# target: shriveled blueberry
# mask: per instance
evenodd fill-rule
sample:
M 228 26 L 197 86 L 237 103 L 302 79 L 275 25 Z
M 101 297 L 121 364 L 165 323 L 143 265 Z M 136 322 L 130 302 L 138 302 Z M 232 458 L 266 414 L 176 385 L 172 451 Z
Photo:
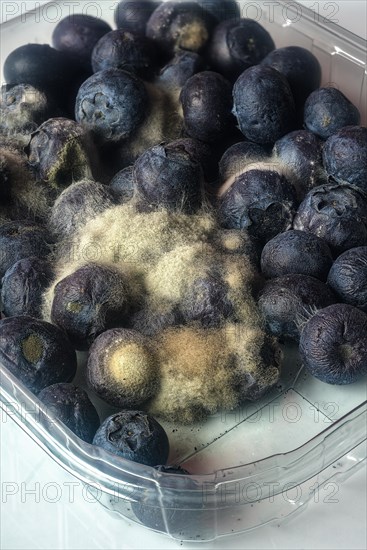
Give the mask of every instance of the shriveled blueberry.
M 48 224 L 51 233 L 59 240 L 72 236 L 76 230 L 105 210 L 114 206 L 117 204 L 117 200 L 109 187 L 89 179 L 85 179 L 72 184 L 61 193 L 52 206 Z
M 132 165 L 121 170 L 114 176 L 110 182 L 109 187 L 115 196 L 119 203 L 127 202 L 133 198 L 135 189 L 135 185 L 134 168 Z
M 139 521 L 147 527 L 160 531 L 166 531 L 166 524 L 171 532 L 175 532 L 181 535 L 190 531 L 194 528 L 194 524 L 198 517 L 198 511 L 194 509 L 183 510 L 177 503 L 170 503 L 170 506 L 163 511 L 161 506 L 152 505 L 147 504 L 143 501 L 137 501 L 132 503 L 132 510 Z M 188 480 L 189 472 L 179 466 L 155 466 L 156 471 L 166 474 L 170 474 L 170 480 L 165 475 L 164 486 L 170 488 L 173 492 L 178 494 L 186 490 L 198 488 L 197 484 L 192 480 Z M 191 507 L 200 507 L 199 503 Z M 180 476 L 185 476 L 181 480 Z M 166 519 L 164 519 L 163 512 Z
M 330 286 L 341 299 L 344 302 L 359 308 L 367 313 L 367 246 L 350 249 L 339 256 L 335 261 L 330 270 L 327 281 Z
M 121 69 L 133 73 L 146 80 L 152 77 L 155 71 L 157 64 L 157 58 L 156 45 L 152 40 L 148 38 L 124 29 L 118 29 L 107 33 L 97 42 L 93 50 L 91 59 L 93 72 L 110 69 Z
M 306 194 L 313 188 L 327 182 L 327 177 L 322 162 L 322 152 L 323 142 L 314 134 L 306 130 L 296 130 L 284 136 L 276 141 L 273 151 L 276 156 L 294 175 L 294 183 L 297 189 L 297 193 L 299 200 L 303 200 Z
M 237 177 L 232 185 L 219 197 L 218 212 L 219 220 L 223 228 L 232 229 L 247 229 L 250 234 L 264 244 L 280 232 L 290 229 L 296 208 L 295 190 L 286 178 L 276 170 L 266 169 L 249 169 Z
M 260 295 L 258 303 L 260 311 L 264 317 L 266 325 L 270 332 L 276 336 L 289 338 L 298 342 L 300 334 L 300 328 L 306 319 L 308 319 L 315 309 L 320 309 L 335 303 L 338 299 L 327 285 L 318 279 L 307 275 L 297 274 L 290 274 L 267 281 Z
M 217 73 L 210 71 L 202 71 L 189 79 L 183 87 L 180 96 L 180 101 L 182 105 L 184 120 L 184 127 L 188 135 L 194 138 L 210 143 L 221 139 L 233 131 L 235 120 L 231 113 L 232 106 L 231 85 L 224 77 Z
M 153 12 L 158 6 L 160 2 L 156 0 L 121 0 L 115 8 L 114 19 L 117 27 L 129 30 L 140 34 L 141 35 L 145 35 L 146 27 L 147 22 Z
M 28 157 L 28 162 L 37 179 L 47 183 L 50 193 L 55 197 L 66 187 L 75 181 L 92 176 L 92 171 L 96 170 L 96 151 L 90 137 L 81 125 L 70 119 L 60 117 L 50 119 L 45 122 L 32 134 L 28 145 L 25 150 Z
M 145 118 L 148 99 L 147 92 L 143 81 L 131 73 L 117 69 L 111 69 L 103 71 L 99 71 L 85 81 L 80 88 L 76 100 L 75 114 L 76 120 L 82 124 L 85 128 L 92 131 L 101 142 L 119 142 L 127 138 L 135 131 Z
M 174 211 L 178 210 L 188 213 L 196 211 L 201 206 L 202 178 L 202 172 L 201 165 L 191 157 L 182 144 L 174 142 L 155 146 L 145 151 L 137 160 L 134 166 L 134 174 L 138 193 L 150 204 L 154 207 L 164 207 Z
M 64 424 L 81 439 L 91 444 L 95 434 L 100 425 L 99 416 L 94 406 L 90 400 L 85 390 L 70 383 L 57 383 L 44 388 L 38 395 L 38 399 L 42 402 L 46 409 L 47 414 L 52 418 L 48 425 L 49 432 L 52 433 L 53 429 L 53 421 L 60 421 Z
M 272 143 L 295 128 L 296 120 L 296 111 L 293 96 L 287 80 L 281 73 L 271 67 L 258 65 L 249 68 L 243 72 L 234 84 L 233 93 L 234 106 L 233 112 L 237 119 L 241 132 L 251 141 L 262 144 Z
M 333 257 L 330 249 L 327 243 L 322 239 L 313 234 L 302 231 L 291 230 L 279 234 L 267 242 L 262 251 L 261 258 L 261 270 L 264 276 L 268 278 L 272 278 L 294 273 L 308 275 L 326 281 L 330 269 L 333 262 Z
M 6 135 L 10 135 L 18 133 L 23 134 L 28 134 L 36 130 L 39 125 L 46 120 L 57 113 L 57 108 L 53 100 L 42 91 L 38 90 L 32 86 L 27 84 L 19 84 L 12 87 L 5 85 L 1 88 L 0 103 L 0 132 Z
M 315 90 L 320 87 L 321 81 L 321 67 L 319 61 L 313 53 L 305 48 L 298 46 L 288 46 L 286 47 L 278 48 L 269 53 L 260 63 L 265 66 L 270 66 L 277 70 L 287 78 L 294 97 L 297 110 L 302 116 L 304 103 L 309 95 Z
M 17 261 L 31 256 L 36 256 L 39 258 L 45 258 L 49 253 L 51 249 L 50 244 L 51 239 L 45 228 L 32 222 L 22 221 L 11 221 L 3 224 L 0 228 L 0 276 L 3 277 L 6 271 Z
M 180 308 L 184 321 L 188 323 L 195 321 L 199 322 L 203 327 L 218 327 L 229 317 L 233 314 L 234 308 L 228 296 L 229 287 L 222 279 L 219 275 L 209 274 L 204 278 L 200 278 L 193 281 L 192 282 L 181 300 Z
M 122 411 L 122 412 L 112 415 L 105 420 L 97 431 L 92 443 L 110 452 L 126 459 L 146 465 L 153 466 L 166 463 L 169 452 L 169 443 L 167 435 L 163 428 L 153 417 L 142 411 Z
M 346 304 L 335 304 L 323 309 L 312 316 L 302 330 L 299 349 L 303 364 L 310 373 L 323 382 L 330 384 L 344 385 L 356 382 L 367 373 L 367 314 L 358 309 Z
M 201 52 L 208 42 L 212 31 L 216 23 L 216 19 L 207 11 L 202 9 L 197 3 L 190 1 L 185 2 L 173 1 L 168 1 L 160 4 L 152 14 L 147 23 L 146 30 L 147 37 L 154 39 L 161 50 L 161 52 L 169 57 L 173 56 L 175 51 L 179 49 L 197 52 Z
M 157 392 L 159 385 L 159 369 L 150 340 L 135 330 L 123 329 L 111 329 L 104 332 L 95 340 L 89 351 L 87 367 L 87 377 L 90 388 L 103 400 L 119 409 L 123 408 L 130 409 L 143 406 Z
M 317 89 L 308 96 L 304 106 L 304 124 L 307 129 L 323 139 L 327 139 L 333 134 L 345 126 L 360 124 L 360 113 L 358 109 L 340 90 L 330 87 Z
M 52 44 L 55 49 L 66 52 L 74 56 L 84 63 L 87 69 L 90 70 L 91 55 L 94 47 L 100 38 L 112 30 L 109 24 L 99 18 L 84 14 L 74 14 L 74 13 L 60 20 L 55 27 L 52 34 Z
M 174 90 L 183 87 L 187 80 L 195 74 L 205 69 L 204 58 L 197 53 L 188 51 L 180 50 L 175 53 L 173 58 L 162 68 L 156 82 L 168 89 L 172 89 Z
M 53 271 L 50 264 L 47 260 L 39 258 L 35 256 L 31 256 L 20 260 L 16 262 L 6 271 L 2 281 L 1 295 L 2 311 L 6 317 L 10 317 L 20 315 L 27 315 L 37 318 L 42 318 L 42 297 L 45 290 L 51 283 L 53 276 Z
M 216 26 L 213 32 L 207 51 L 207 57 L 210 64 L 213 69 L 233 81 L 237 79 L 243 71 L 252 66 L 257 64 L 275 48 L 273 40 L 267 30 L 255 20 L 242 18 L 226 19 Z
M 37 393 L 44 388 L 54 383 L 71 381 L 75 375 L 77 366 L 76 352 L 63 331 L 59 328 L 47 322 L 27 316 L 15 316 L 0 321 L 0 360 L 4 366 L 33 392 Z
M 90 263 L 78 269 L 60 281 L 55 286 L 51 312 L 51 318 L 52 322 L 64 329 L 77 349 L 87 349 L 99 334 L 110 328 L 127 324 L 129 316 L 133 308 L 136 297 L 130 279 L 130 275 L 106 266 Z
M 327 174 L 339 183 L 349 183 L 360 187 L 363 191 L 367 192 L 367 128 L 360 126 L 348 126 L 339 130 L 327 139 L 324 145 L 323 152 L 323 161 Z
M 294 219 L 293 225 L 294 229 L 312 233 L 325 240 L 335 256 L 353 247 L 363 246 L 367 244 L 367 195 L 357 188 L 350 185 L 329 184 L 317 187 L 311 190 L 300 205 Z
M 222 156 L 219 162 L 219 169 L 221 180 L 222 182 L 244 170 L 248 164 L 264 160 L 270 156 L 268 149 L 262 145 L 247 141 L 241 141 L 243 142 L 236 143 L 228 148 Z
M 9 54 L 4 63 L 4 76 L 7 83 L 12 85 L 21 84 L 28 84 L 44 92 L 49 93 L 59 101 L 63 106 L 67 106 L 74 101 L 76 91 L 86 76 L 81 68 L 80 63 L 67 53 L 59 51 L 45 44 L 34 44 L 30 43 L 19 47 Z

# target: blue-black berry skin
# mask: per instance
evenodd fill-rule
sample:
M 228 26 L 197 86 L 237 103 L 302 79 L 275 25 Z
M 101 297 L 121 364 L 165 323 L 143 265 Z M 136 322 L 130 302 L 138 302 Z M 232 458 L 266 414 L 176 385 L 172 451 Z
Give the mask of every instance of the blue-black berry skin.
M 109 24 L 101 19 L 85 14 L 73 14 L 66 17 L 59 22 L 54 29 L 52 36 L 52 44 L 55 49 L 69 53 L 79 59 L 90 69 L 91 54 L 95 45 L 101 37 L 112 30 Z
M 53 419 L 61 421 L 73 432 L 81 439 L 88 443 L 92 443 L 93 438 L 100 424 L 99 416 L 86 391 L 70 383 L 56 383 L 45 388 L 38 394 L 38 398 L 43 404 L 42 408 Z M 52 434 L 54 426 L 51 421 L 48 428 Z
M 336 302 L 337 298 L 330 288 L 323 282 L 313 277 L 301 274 L 289 274 L 269 280 L 266 283 L 260 294 L 258 303 L 260 311 L 264 318 L 267 327 L 270 332 L 276 336 L 283 338 L 289 338 L 298 342 L 300 335 L 300 328 L 304 322 L 312 314 L 314 310 L 324 308 Z
M 300 205 L 294 218 L 293 229 L 310 232 L 325 240 L 331 249 L 334 257 L 349 249 L 367 244 L 367 195 L 355 186 L 334 184 L 318 186 L 310 191 Z
M 37 318 L 42 318 L 42 302 L 43 294 L 52 281 L 54 274 L 50 264 L 46 259 L 42 259 L 35 256 L 31 256 L 20 260 L 13 264 L 6 272 L 2 280 L 1 294 L 2 310 L 5 316 L 8 317 L 19 315 L 28 315 Z
M 264 276 L 268 278 L 278 277 L 293 273 L 297 273 L 315 277 L 325 282 L 333 262 L 333 257 L 330 248 L 324 240 L 311 233 L 307 233 L 303 231 L 288 230 L 289 231 L 278 234 L 264 246 L 261 256 L 261 270 Z
M 227 229 L 247 229 L 251 235 L 264 244 L 280 232 L 290 229 L 296 208 L 296 202 L 295 191 L 292 185 L 285 177 L 276 171 L 270 170 L 251 169 L 238 176 L 230 187 L 219 199 L 218 214 L 221 225 Z
M 231 87 L 230 83 L 221 75 L 212 71 L 203 71 L 191 77 L 187 82 L 182 89 L 180 96 L 183 111 L 184 121 L 184 128 L 189 136 L 208 143 L 214 142 L 224 138 L 234 130 L 235 126 L 235 120 L 231 113 L 232 106 Z
M 75 114 L 76 120 L 86 128 L 94 133 L 100 142 L 120 142 L 128 138 L 138 127 L 145 117 L 148 99 L 147 92 L 143 81 L 131 73 L 117 69 L 109 69 L 96 73 L 85 81 L 80 88 L 76 99 Z
M 123 0 L 118 3 L 115 10 L 114 17 L 117 28 L 128 30 L 136 33 L 142 36 L 145 36 L 147 22 L 154 11 L 160 4 L 161 2 L 154 0 Z
M 334 134 L 328 138 L 323 147 L 323 162 L 328 176 L 339 183 L 347 183 L 355 185 L 367 193 L 367 128 L 360 126 L 347 126 L 339 130 Z
M 207 57 L 210 64 L 213 69 L 232 81 L 236 80 L 245 69 L 257 64 L 276 47 L 269 33 L 256 20 L 238 18 L 225 20 L 215 27 L 207 52 Z
M 367 314 L 350 305 L 340 303 L 331 305 L 319 311 L 311 317 L 301 332 L 299 350 L 303 364 L 308 372 L 323 382 L 330 384 L 342 385 L 354 383 L 367 374 Z
M 105 420 L 97 431 L 93 440 L 93 444 L 99 446 L 108 451 L 119 456 L 132 461 L 151 466 L 165 464 L 168 458 L 169 450 L 169 443 L 167 435 L 163 428 L 153 417 L 142 411 L 122 411 L 122 412 L 112 415 Z
M 331 268 L 327 280 L 329 285 L 340 298 L 344 302 L 359 308 L 367 313 L 367 246 L 350 249 L 342 254 L 336 259 Z
M 304 127 L 325 140 L 345 126 L 356 125 L 360 125 L 360 113 L 358 109 L 340 90 L 330 87 L 326 87 L 317 89 L 309 95 L 305 103 L 304 110 Z
M 257 65 L 249 68 L 242 73 L 234 84 L 233 93 L 233 112 L 237 119 L 239 128 L 246 138 L 257 143 L 264 144 L 273 143 L 284 135 L 295 129 L 296 119 L 296 113 L 294 99 L 288 82 L 284 76 L 276 70 L 270 67 Z
M 307 97 L 315 90 L 320 87 L 321 81 L 321 67 L 319 61 L 311 51 L 299 46 L 286 46 L 288 47 L 278 48 L 270 52 L 260 63 L 265 66 L 270 66 L 282 73 L 287 79 L 290 85 L 296 104 L 297 110 L 302 110 Z

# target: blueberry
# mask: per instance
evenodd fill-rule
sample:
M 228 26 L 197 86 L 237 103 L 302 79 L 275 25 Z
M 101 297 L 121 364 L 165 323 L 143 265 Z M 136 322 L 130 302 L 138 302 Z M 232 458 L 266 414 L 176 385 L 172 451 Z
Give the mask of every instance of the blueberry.
M 216 163 L 214 160 L 215 156 L 215 153 L 210 145 L 194 138 L 185 137 L 174 140 L 174 142 L 176 147 L 182 148 L 188 155 L 193 162 L 200 164 L 205 178 L 206 182 L 211 182 L 217 177 L 218 173 Z
M 147 527 L 159 531 L 167 532 L 167 526 L 170 533 L 177 533 L 182 537 L 183 533 L 194 532 L 194 528 L 195 521 L 198 521 L 198 510 L 192 509 L 183 509 L 182 505 L 170 502 L 170 505 L 163 511 L 160 505 L 155 505 L 147 504 L 144 500 L 132 502 L 132 510 L 139 521 Z M 156 471 L 166 474 L 170 474 L 170 478 L 166 475 L 164 479 L 164 486 L 170 489 L 174 493 L 181 494 L 183 491 L 199 489 L 195 481 L 188 479 L 189 472 L 179 466 L 155 466 Z M 200 507 L 200 505 L 194 505 L 194 507 Z
M 293 225 L 294 229 L 312 233 L 325 240 L 331 249 L 334 256 L 338 255 L 347 250 L 354 247 L 367 245 L 367 195 L 357 188 L 349 185 L 330 184 L 317 187 L 311 190 L 300 205 L 294 219 Z
M 85 66 L 90 71 L 91 55 L 94 47 L 100 38 L 112 30 L 109 24 L 98 18 L 83 14 L 72 14 L 62 19 L 55 27 L 52 34 L 52 44 L 55 49 L 66 52 L 79 59 Z
M 63 331 L 50 323 L 27 316 L 16 316 L 0 321 L 0 359 L 2 364 L 27 387 L 33 392 L 37 393 L 44 388 L 54 383 L 71 381 L 75 375 L 77 366 L 77 360 L 75 351 Z
M 271 67 L 277 70 L 287 78 L 295 100 L 297 111 L 302 114 L 305 101 L 310 94 L 315 90 L 320 87 L 321 81 L 321 67 L 319 61 L 311 51 L 299 46 L 289 46 L 272 50 L 261 62 L 262 65 Z
M 359 126 L 349 126 L 341 129 L 328 138 L 324 145 L 323 152 L 323 160 L 326 171 L 329 176 L 339 183 L 349 183 L 358 186 L 367 193 L 367 128 Z
M 219 197 L 218 216 L 222 227 L 229 229 L 247 229 L 250 234 L 264 244 L 280 232 L 290 229 L 296 207 L 295 190 L 287 179 L 276 170 L 250 168 L 235 179 L 233 184 Z
M 51 195 L 55 198 L 64 188 L 69 186 L 73 181 L 92 176 L 92 171 L 96 170 L 96 151 L 90 137 L 82 126 L 74 121 L 60 117 L 50 119 L 43 123 L 31 136 L 30 141 L 25 150 L 28 157 L 28 162 L 37 179 L 47 183 Z
M 245 169 L 248 164 L 264 160 L 270 157 L 269 151 L 262 145 L 247 141 L 241 141 L 243 142 L 236 143 L 228 148 L 222 156 L 219 162 L 219 171 L 222 182 L 233 176 L 237 175 Z
M 148 98 L 146 89 L 142 80 L 130 73 L 117 69 L 111 69 L 103 71 L 99 71 L 85 81 L 80 88 L 76 100 L 75 114 L 76 120 L 82 124 L 85 128 L 92 131 L 101 142 L 119 142 L 130 137 L 143 121 L 146 115 Z
M 148 38 L 124 29 L 117 29 L 106 34 L 98 41 L 93 50 L 91 59 L 92 63 L 93 72 L 110 69 L 121 69 L 133 73 L 146 80 L 152 77 L 155 71 L 157 64 L 157 57 L 156 46 L 154 42 Z
M 110 182 L 109 187 L 119 203 L 123 203 L 127 202 L 133 198 L 135 190 L 136 182 L 135 184 L 134 169 L 132 165 L 121 170 L 116 174 L 114 176 Z
M 118 408 L 132 409 L 138 407 L 142 407 L 158 390 L 159 371 L 156 359 L 154 355 L 152 344 L 147 338 L 135 330 L 121 329 L 110 329 L 98 336 L 90 348 L 88 357 L 87 374 L 89 386 L 101 399 Z
M 117 27 L 132 31 L 141 35 L 145 35 L 147 21 L 148 21 L 153 12 L 158 6 L 160 2 L 156 0 L 121 0 L 115 8 L 114 16 L 115 22 Z
M 147 23 L 146 30 L 146 35 L 150 38 L 154 39 L 161 50 L 162 54 L 172 57 L 177 49 L 181 49 L 200 53 L 208 43 L 212 30 L 216 23 L 216 19 L 207 11 L 202 9 L 197 3 L 190 1 L 185 2 L 173 1 L 168 1 L 160 4 L 152 14 Z
M 54 420 L 60 421 L 64 424 L 81 439 L 91 444 L 95 434 L 100 425 L 99 416 L 87 393 L 82 389 L 70 383 L 56 383 L 45 388 L 38 394 L 38 398 L 46 408 L 47 414 Z M 53 433 L 53 422 L 51 421 L 48 426 L 49 433 Z
M 15 263 L 19 260 L 32 256 L 36 256 L 39 258 L 44 258 L 51 252 L 50 242 L 51 240 L 45 228 L 32 222 L 24 221 L 11 221 L 3 224 L 0 228 L 0 276 L 3 277 L 6 271 Z
M 327 243 L 322 239 L 313 234 L 302 231 L 291 230 L 279 234 L 266 243 L 262 251 L 261 258 L 261 270 L 264 276 L 268 278 L 272 278 L 294 273 L 302 274 L 310 276 L 326 281 L 330 269 L 333 262 L 333 257 L 330 249 Z
M 329 87 L 330 88 L 320 88 L 311 93 L 306 100 L 304 108 L 304 124 L 307 129 L 325 140 L 345 126 L 360 124 L 360 113 L 356 106 L 338 89 Z
M 311 188 L 327 183 L 327 177 L 322 162 L 322 152 L 323 142 L 316 136 L 312 133 L 306 130 L 296 130 L 284 136 L 275 142 L 273 151 L 276 156 L 294 175 L 294 183 L 297 189 L 298 198 L 302 200 Z
M 37 318 L 42 318 L 42 297 L 45 290 L 51 283 L 53 276 L 53 271 L 50 264 L 47 260 L 39 258 L 35 256 L 31 256 L 20 260 L 16 262 L 6 271 L 2 280 L 1 297 L 3 314 L 7 317 L 22 315 L 26 315 Z
M 229 298 L 229 285 L 217 274 L 213 273 L 209 273 L 204 277 L 199 278 L 192 281 L 187 290 L 181 299 L 180 308 L 183 318 L 186 323 L 197 322 L 204 327 L 218 327 L 222 325 L 224 320 L 232 316 L 234 312 L 234 308 Z
M 343 253 L 336 259 L 329 272 L 327 281 L 336 294 L 340 297 L 343 302 L 359 308 L 367 313 L 367 246 L 353 248 Z
M 189 78 L 200 71 L 204 70 L 205 66 L 204 60 L 202 56 L 195 52 L 180 50 L 175 53 L 173 58 L 162 68 L 156 82 L 160 85 L 165 87 L 165 88 L 174 90 L 182 88 Z
M 48 223 L 49 230 L 54 237 L 59 240 L 71 237 L 81 227 L 107 209 L 116 205 L 117 201 L 111 189 L 107 186 L 89 179 L 86 179 L 72 184 L 63 191 L 53 204 Z
M 181 142 L 173 142 L 155 146 L 145 151 L 137 160 L 134 167 L 137 191 L 147 203 L 157 208 L 162 206 L 173 211 L 179 210 L 188 213 L 196 211 L 201 206 L 202 180 L 202 171 L 200 163 L 192 158 Z
M 11 87 L 5 85 L 1 88 L 0 105 L 0 132 L 6 135 L 10 135 L 18 133 L 23 134 L 29 134 L 37 129 L 40 124 L 58 112 L 52 99 L 50 96 L 28 84 L 19 84 Z
M 321 310 L 312 317 L 302 330 L 299 349 L 304 366 L 311 374 L 323 382 L 330 384 L 344 385 L 356 382 L 363 376 L 367 374 L 367 314 L 358 309 L 346 304 L 335 304 Z
M 224 77 L 217 73 L 210 71 L 202 71 L 189 79 L 182 88 L 180 96 L 180 101 L 182 105 L 184 120 L 184 127 L 188 135 L 192 137 L 209 143 L 220 140 L 233 131 L 234 127 L 234 119 L 231 113 L 232 106 L 231 85 Z
M 232 81 L 236 80 L 244 70 L 254 65 L 259 64 L 261 60 L 276 47 L 268 31 L 255 20 L 247 19 L 235 18 L 225 20 L 216 26 L 213 32 L 212 37 L 207 50 L 207 57 L 210 64 L 213 69 Z
M 112 453 L 129 460 L 152 466 L 166 463 L 169 452 L 169 441 L 166 433 L 160 424 L 151 416 L 142 411 L 123 411 L 107 418 L 96 432 L 93 443 Z
M 21 84 L 28 84 L 46 93 L 50 93 L 56 99 L 64 106 L 69 106 L 74 100 L 76 90 L 86 76 L 81 68 L 80 63 L 67 53 L 56 50 L 48 45 L 34 44 L 28 44 L 19 47 L 9 54 L 4 63 L 4 76 L 7 83 L 12 85 Z
M 295 128 L 296 120 L 296 114 L 293 96 L 288 82 L 284 76 L 273 68 L 259 65 L 248 68 L 242 73 L 234 84 L 233 93 L 234 106 L 233 112 L 237 119 L 239 127 L 244 136 L 251 141 L 262 144 L 272 143 Z
M 65 330 L 71 340 L 77 349 L 87 349 L 99 334 L 112 327 L 126 325 L 134 305 L 135 296 L 133 286 L 130 280 L 130 273 L 124 273 L 113 268 L 96 264 L 90 263 L 81 267 L 58 282 L 55 287 L 51 311 L 51 321 Z
M 258 303 L 260 311 L 264 317 L 266 325 L 269 331 L 276 336 L 289 338 L 293 340 L 298 341 L 302 324 L 308 319 L 315 309 L 320 309 L 335 303 L 337 301 L 336 297 L 326 284 L 315 278 L 306 275 L 298 274 L 290 274 L 267 281 L 259 297 Z
M 167 328 L 173 326 L 179 325 L 183 323 L 183 319 L 178 307 L 174 306 L 171 304 L 160 303 L 159 305 L 155 303 L 152 304 L 148 302 L 144 307 L 134 314 L 131 319 L 131 324 L 134 330 L 135 330 L 146 336 L 155 336 Z

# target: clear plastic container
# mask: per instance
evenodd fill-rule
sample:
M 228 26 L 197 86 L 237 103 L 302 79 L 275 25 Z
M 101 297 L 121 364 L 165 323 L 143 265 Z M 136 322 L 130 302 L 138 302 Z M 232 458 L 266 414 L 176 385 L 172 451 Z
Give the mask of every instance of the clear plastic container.
M 169 462 L 186 468 L 192 475 L 175 475 L 158 472 L 152 468 L 127 461 L 81 441 L 63 425 L 56 422 L 51 435 L 49 431 L 50 417 L 36 398 L 0 364 L 0 404 L 4 411 L 61 466 L 83 482 L 106 509 L 132 521 L 143 521 L 150 527 L 180 540 L 211 540 L 223 535 L 242 532 L 283 518 L 305 508 L 305 504 L 322 489 L 326 497 L 332 499 L 335 479 L 339 482 L 366 459 L 367 389 L 366 380 L 343 388 L 327 385 L 307 375 L 301 366 L 296 349 L 287 347 L 280 384 L 257 403 L 246 403 L 236 411 L 224 411 L 211 417 L 204 423 L 182 426 L 161 421 L 169 435 L 171 451 Z M 247 2 L 240 5 L 245 15 L 256 17 L 271 33 L 278 47 L 286 45 L 299 45 L 309 48 L 320 60 L 323 70 L 323 83 L 337 86 L 361 109 L 364 125 L 366 121 L 366 42 L 293 2 L 255 2 L 256 13 L 250 13 Z M 115 2 L 77 2 L 49 2 L 32 12 L 6 22 L 1 27 L 1 62 L 14 48 L 28 42 L 49 43 L 54 23 L 71 10 L 97 15 L 112 23 Z M 85 387 L 84 373 L 85 355 L 80 353 L 77 382 Z M 104 419 L 111 411 L 96 398 L 91 396 Z

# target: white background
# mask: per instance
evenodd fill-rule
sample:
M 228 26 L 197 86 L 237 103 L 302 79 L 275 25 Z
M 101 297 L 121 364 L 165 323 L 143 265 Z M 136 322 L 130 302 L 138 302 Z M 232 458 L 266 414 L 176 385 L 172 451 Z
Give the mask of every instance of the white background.
M 190 548 L 213 549 L 327 549 L 363 549 L 367 548 L 366 469 L 362 467 L 347 480 L 338 484 L 338 490 L 333 503 L 320 491 L 318 502 L 311 501 L 306 510 L 279 525 L 275 524 L 260 528 L 243 535 L 221 539 L 211 543 L 186 545 L 159 535 L 123 520 L 112 518 L 98 503 L 87 501 L 81 484 L 73 485 L 76 481 L 56 464 L 8 418 L 2 415 L 0 423 L 1 469 L 0 548 L 4 550 L 17 549 L 146 549 Z M 340 25 L 366 38 L 366 0 L 332 2 L 338 6 L 336 16 Z M 301 1 L 302 4 L 324 13 L 327 8 L 327 2 Z M 31 7 L 36 2 L 26 2 Z M 22 2 L 11 2 L 15 5 Z

